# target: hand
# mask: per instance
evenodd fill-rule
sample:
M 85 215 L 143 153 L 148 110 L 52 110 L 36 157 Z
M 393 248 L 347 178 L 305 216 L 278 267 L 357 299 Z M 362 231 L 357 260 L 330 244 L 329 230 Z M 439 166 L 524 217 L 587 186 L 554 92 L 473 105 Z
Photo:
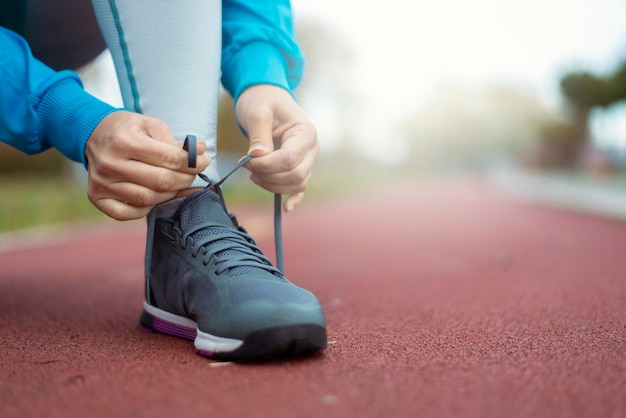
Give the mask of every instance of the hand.
M 271 85 L 255 85 L 246 89 L 239 97 L 236 106 L 236 113 L 239 123 L 248 134 L 250 141 L 248 154 L 256 157 L 245 165 L 251 172 L 251 180 L 256 184 L 274 193 L 289 194 L 283 205 L 285 211 L 292 211 L 303 199 L 305 190 L 311 175 L 313 165 L 319 150 L 319 144 L 315 127 L 289 93 L 283 88 Z
M 90 201 L 100 210 L 112 218 L 119 220 L 137 219 L 146 215 L 154 205 L 176 197 L 177 192 L 190 186 L 198 172 L 202 172 L 209 164 L 209 157 L 204 154 L 206 147 L 204 143 L 198 143 L 198 156 L 196 168 L 188 168 L 188 154 L 173 137 L 165 123 L 157 119 L 126 111 L 117 111 L 108 115 L 100 122 L 87 141 L 86 150 L 89 180 L 87 193 Z

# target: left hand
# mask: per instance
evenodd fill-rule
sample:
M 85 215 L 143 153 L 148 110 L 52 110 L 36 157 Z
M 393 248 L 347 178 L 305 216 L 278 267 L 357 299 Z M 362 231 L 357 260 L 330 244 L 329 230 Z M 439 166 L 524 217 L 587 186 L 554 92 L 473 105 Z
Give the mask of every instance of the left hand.
M 236 115 L 241 126 L 247 132 L 250 142 L 248 154 L 256 157 L 245 165 L 251 172 L 251 180 L 256 184 L 274 193 L 289 194 L 283 205 L 284 210 L 289 212 L 299 205 L 303 199 L 305 190 L 311 175 L 313 165 L 319 151 L 319 144 L 315 127 L 291 95 L 284 89 L 278 86 L 261 84 L 249 87 L 239 97 L 236 106 Z

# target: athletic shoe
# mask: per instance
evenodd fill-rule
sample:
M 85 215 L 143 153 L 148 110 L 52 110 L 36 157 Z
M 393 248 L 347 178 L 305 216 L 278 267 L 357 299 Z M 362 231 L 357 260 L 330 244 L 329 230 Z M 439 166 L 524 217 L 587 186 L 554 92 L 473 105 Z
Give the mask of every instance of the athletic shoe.
M 214 184 L 189 196 L 158 205 L 149 213 L 145 268 L 146 276 L 146 298 L 140 322 L 144 329 L 194 340 L 196 351 L 203 356 L 222 359 L 254 359 L 296 354 L 325 348 L 327 343 L 324 314 L 318 301 L 312 293 L 293 284 L 264 256 L 251 237 L 238 223 L 234 215 L 228 214 L 220 188 Z

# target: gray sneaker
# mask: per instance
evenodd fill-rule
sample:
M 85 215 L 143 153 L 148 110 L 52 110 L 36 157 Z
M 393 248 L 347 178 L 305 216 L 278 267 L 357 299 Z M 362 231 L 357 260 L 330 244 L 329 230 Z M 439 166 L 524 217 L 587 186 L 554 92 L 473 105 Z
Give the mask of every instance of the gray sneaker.
M 233 214 L 228 214 L 220 189 L 216 186 L 217 193 L 207 187 L 186 197 L 161 204 L 154 208 L 149 215 L 145 264 L 146 280 L 146 299 L 140 321 L 144 329 L 194 340 L 196 351 L 203 356 L 224 359 L 252 359 L 296 354 L 325 348 L 327 343 L 324 314 L 318 301 L 312 293 L 293 284 L 263 255 L 253 240 L 237 222 Z

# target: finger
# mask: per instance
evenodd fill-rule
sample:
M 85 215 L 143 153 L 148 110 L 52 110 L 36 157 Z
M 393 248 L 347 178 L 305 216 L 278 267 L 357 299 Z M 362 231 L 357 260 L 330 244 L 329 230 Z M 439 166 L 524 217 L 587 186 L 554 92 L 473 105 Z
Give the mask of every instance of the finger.
M 181 148 L 181 143 L 175 139 L 171 133 L 167 124 L 159 119 L 144 116 L 143 123 L 143 128 L 148 138 L 157 142 L 175 147 L 176 148 Z M 156 158 L 146 162 L 155 165 L 159 165 L 166 168 L 175 169 L 182 168 L 180 169 L 197 168 L 188 166 L 189 156 L 186 150 L 187 160 L 187 164 L 180 165 L 183 154 L 176 150 L 177 155 L 169 156 L 175 161 L 168 163 L 167 157 L 159 156 L 157 148 L 157 154 Z M 202 155 L 206 150 L 206 143 L 197 143 L 196 152 L 198 156 Z M 208 164 L 206 156 L 200 163 L 195 166 Z M 140 157 L 134 156 L 136 160 L 145 161 Z M 148 153 L 146 158 L 151 158 Z M 151 151 L 154 145 L 150 146 Z M 206 168 L 205 165 L 202 169 Z
M 256 157 L 267 155 L 274 150 L 273 139 L 273 113 L 270 109 L 265 111 L 258 112 L 248 117 L 244 127 L 247 131 L 250 143 L 249 150 L 247 154 Z
M 305 191 L 311 176 L 310 172 L 302 181 L 296 184 L 292 184 L 284 182 L 275 182 L 267 178 L 262 176 L 252 175 L 250 177 L 251 181 L 257 185 L 273 193 L 286 194 L 290 195 L 303 192 Z
M 286 212 L 290 212 L 294 210 L 297 206 L 301 204 L 304 198 L 304 192 L 300 192 L 300 193 L 293 194 L 288 197 L 285 201 L 283 205 L 283 210 Z
M 178 148 L 182 146 L 183 142 L 177 140 L 171 133 L 166 123 L 159 119 L 143 116 L 142 132 L 144 132 L 149 138 L 165 144 L 171 145 Z M 197 151 L 199 155 L 204 153 L 206 149 L 206 142 L 198 142 L 197 145 L 198 146 Z
M 140 186 L 143 186 L 157 192 L 164 192 L 177 191 L 189 187 L 196 178 L 196 174 L 174 171 L 132 160 L 128 160 L 118 165 L 115 173 L 108 176 L 108 182 L 114 182 L 117 180 L 127 180 Z
M 319 151 L 319 144 L 314 133 L 310 134 L 294 132 L 294 133 L 286 134 L 281 147 L 270 154 L 252 160 L 245 166 L 251 171 L 257 173 L 274 173 L 290 171 L 302 165 L 304 163 L 311 168 Z
M 115 163 L 101 163 L 98 167 L 90 166 L 89 173 L 89 190 L 92 196 L 97 198 L 102 197 L 116 197 L 114 193 L 110 191 L 112 188 L 119 187 L 119 184 L 134 184 L 142 189 L 147 189 L 155 193 L 172 192 L 184 189 L 190 186 L 196 177 L 195 173 L 188 174 L 153 166 L 132 160 L 127 160 Z M 143 201 L 140 199 L 136 201 L 132 200 L 136 205 Z M 145 204 L 150 204 L 149 199 L 145 198 Z M 123 197 L 129 198 L 128 194 Z
M 168 125 L 163 121 L 159 119 L 150 117 L 144 117 L 142 125 L 142 131 L 146 133 L 150 138 L 163 143 L 171 145 L 176 145 L 178 142 L 169 129 Z
M 109 184 L 105 190 L 100 190 L 98 194 L 98 198 L 111 198 L 138 207 L 151 207 L 155 205 L 171 199 L 175 196 L 178 191 L 176 190 L 164 192 L 158 192 L 146 187 L 138 185 L 133 183 L 120 181 L 115 183 Z
M 193 140 L 189 140 L 186 138 L 183 144 L 183 149 L 187 152 L 188 160 L 188 168 L 196 168 L 197 164 L 197 160 L 198 156 L 203 154 L 206 150 L 207 146 L 206 142 L 199 142 L 195 141 L 195 145 Z
M 112 218 L 120 221 L 126 220 L 139 219 L 147 215 L 151 209 L 150 207 L 137 207 L 114 199 L 104 198 L 105 199 L 100 199 L 92 203 L 101 211 Z
M 305 168 L 297 168 L 299 169 L 289 172 L 285 172 L 269 174 L 265 174 L 251 173 L 250 178 L 254 183 L 275 193 L 292 193 L 304 191 L 311 176 L 312 170 Z
M 87 194 L 90 201 L 95 204 L 97 201 L 110 199 L 125 203 L 137 207 L 151 207 L 155 205 L 171 199 L 176 195 L 177 191 L 163 192 L 156 192 L 146 187 L 129 182 L 121 181 L 102 185 L 90 180 L 88 187 Z
M 187 154 L 171 134 L 166 124 L 161 120 L 125 111 L 119 111 L 112 113 L 103 119 L 88 139 L 86 150 L 87 157 L 90 165 L 97 164 L 98 161 L 115 161 L 131 159 L 174 170 L 198 173 L 207 167 L 209 163 L 208 157 L 199 158 L 197 169 L 188 169 Z M 203 155 L 206 147 L 200 147 L 198 154 Z
M 265 177 L 275 183 L 296 184 L 302 181 L 312 169 L 318 152 L 314 151 L 299 153 L 292 152 L 286 149 L 279 149 L 266 156 L 251 159 L 245 166 L 253 175 Z
M 252 177 L 256 178 L 257 182 L 266 182 L 270 184 L 277 184 L 297 186 L 306 182 L 310 176 L 315 162 L 316 154 L 310 153 L 303 156 L 303 160 L 297 166 L 292 168 L 289 162 L 285 163 L 279 158 L 275 160 L 274 164 L 252 167 L 245 165 L 251 171 Z M 277 150 L 270 155 L 262 158 L 268 159 L 273 158 L 275 154 L 279 154 L 280 150 Z M 278 170 L 275 166 L 279 166 Z
M 168 144 L 156 141 L 147 136 L 141 136 L 135 140 L 120 146 L 120 149 L 125 149 L 125 154 L 126 158 L 142 162 L 150 165 L 169 169 L 187 173 L 197 173 L 202 171 L 209 165 L 210 161 L 208 155 L 204 154 L 205 146 L 199 147 L 196 168 L 188 168 L 188 152 L 182 149 L 182 144 Z

